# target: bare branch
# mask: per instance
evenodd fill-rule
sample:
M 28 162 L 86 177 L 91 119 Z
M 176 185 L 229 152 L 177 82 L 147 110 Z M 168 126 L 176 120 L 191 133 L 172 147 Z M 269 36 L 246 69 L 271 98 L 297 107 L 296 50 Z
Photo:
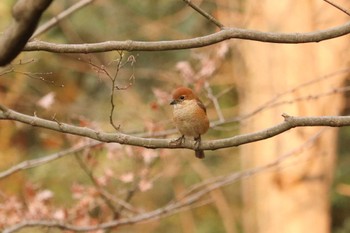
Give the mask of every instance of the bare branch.
M 243 39 L 263 42 L 292 44 L 318 42 L 331 39 L 349 34 L 350 32 L 350 22 L 343 25 L 324 30 L 306 33 L 285 33 L 263 32 L 253 30 L 233 28 L 225 28 L 218 32 L 204 36 L 190 39 L 166 41 L 149 42 L 128 40 L 126 41 L 109 41 L 97 43 L 75 44 L 59 44 L 41 41 L 34 41 L 30 42 L 25 46 L 24 51 L 44 51 L 56 53 L 98 53 L 102 52 L 126 50 L 127 51 L 156 51 L 177 50 L 203 47 L 215 44 L 230 39 Z
M 114 207 L 113 202 L 109 197 L 112 195 L 106 195 L 107 191 L 102 188 L 99 184 L 95 178 L 91 169 L 90 169 L 79 155 L 76 155 L 75 157 L 80 167 L 85 173 L 88 177 L 91 182 L 98 192 L 100 197 L 101 197 L 109 208 L 113 213 L 114 218 L 118 217 L 119 216 L 119 212 L 115 206 Z
M 215 97 L 212 91 L 212 89 L 208 81 L 205 81 L 204 86 L 207 92 L 207 95 L 208 97 L 212 102 L 214 106 L 219 119 L 218 121 L 221 122 L 221 123 L 225 121 L 225 119 L 222 112 L 218 99 L 218 98 Z
M 182 0 L 185 2 L 192 8 L 200 14 L 216 25 L 218 27 L 221 29 L 225 28 L 224 27 L 224 25 L 222 24 L 216 19 L 208 13 L 202 9 L 191 2 L 191 0 Z
M 12 61 L 22 50 L 25 45 L 33 33 L 42 14 L 49 5 L 51 4 L 52 0 L 18 0 L 12 9 L 12 13 L 14 20 L 11 24 L 6 30 L 0 39 L 0 58 L 0 66 L 6 65 Z
M 337 88 L 325 92 L 321 92 L 315 95 L 310 95 L 296 98 L 285 101 L 284 100 L 278 101 L 281 99 L 296 91 L 314 84 L 324 81 L 328 79 L 337 77 L 338 75 L 345 74 L 350 72 L 350 68 L 343 68 L 314 79 L 312 79 L 293 87 L 283 92 L 278 94 L 259 106 L 255 109 L 247 113 L 233 117 L 227 118 L 223 122 L 219 119 L 210 122 L 210 127 L 212 128 L 219 129 L 220 126 L 230 123 L 235 123 L 242 122 L 250 118 L 259 113 L 271 108 L 285 104 L 289 104 L 300 101 L 305 100 L 315 100 L 322 97 L 346 92 L 349 90 L 349 86 Z M 169 136 L 178 132 L 176 128 L 153 132 L 130 132 L 128 133 L 134 136 L 151 138 L 152 137 L 156 137 L 156 138 Z M 225 94 L 236 87 L 231 86 L 216 95 L 215 98 L 219 99 Z M 209 101 L 204 104 L 208 107 L 213 101 Z M 228 131 L 227 126 L 224 130 Z
M 320 77 L 313 79 L 307 81 L 289 89 L 277 95 L 266 102 L 252 111 L 243 115 L 236 117 L 230 120 L 235 121 L 241 121 L 249 118 L 265 109 L 272 108 L 272 107 L 280 105 L 287 102 L 278 101 L 279 99 L 305 87 L 307 87 L 325 80 L 336 77 L 337 75 L 349 73 L 350 72 L 350 68 L 343 68 Z M 334 89 L 331 93 L 327 92 L 326 91 L 327 94 L 323 93 L 320 93 L 315 96 L 320 96 L 320 95 L 324 96 L 328 94 L 336 94 L 336 93 L 341 91 L 334 91 Z M 296 100 L 294 99 L 290 101 L 287 103 L 295 102 Z M 305 99 L 306 98 L 299 98 L 299 100 Z M 345 88 L 340 88 L 343 89 Z
M 110 123 L 116 131 L 119 131 L 120 127 L 120 125 L 117 126 L 114 122 L 114 114 L 115 106 L 114 97 L 117 86 L 116 83 L 116 79 L 122 67 L 122 65 L 124 54 L 122 51 L 119 51 L 119 58 L 117 61 L 116 70 L 114 76 L 110 76 L 111 81 L 112 83 L 111 87 L 110 102 L 111 106 L 110 115 L 109 117 Z
M 137 146 L 154 149 L 159 148 L 180 148 L 197 149 L 195 141 L 187 140 L 181 145 L 174 144 L 171 139 L 142 138 L 121 133 L 109 133 L 98 131 L 88 128 L 75 126 L 55 121 L 43 119 L 36 116 L 31 116 L 20 113 L 0 105 L 0 120 L 13 120 L 34 126 L 48 129 L 64 133 L 86 137 L 97 140 L 101 142 L 116 143 Z M 324 126 L 337 127 L 350 126 L 350 116 L 330 116 L 308 117 L 294 117 L 283 114 L 285 121 L 272 127 L 253 133 L 246 134 L 218 140 L 204 141 L 201 144 L 200 149 L 207 150 L 214 150 L 224 148 L 233 147 L 249 143 L 266 139 L 277 135 L 296 127 L 315 126 Z
M 349 16 L 350 16 L 350 12 L 345 9 L 342 7 L 328 0 L 323 0 L 326 2 L 336 8 L 343 12 Z
M 53 27 L 59 22 L 85 6 L 93 2 L 95 0 L 80 0 L 80 1 L 70 7 L 51 19 L 44 24 L 39 27 L 34 33 L 31 38 L 34 38 L 42 34 L 47 31 L 51 28 Z
M 61 222 L 40 220 L 39 221 L 31 220 L 23 221 L 5 229 L 2 233 L 11 233 L 27 227 L 43 227 L 58 228 L 77 232 L 90 231 L 113 228 L 114 227 L 139 223 L 144 221 L 162 218 L 176 213 L 196 203 L 211 191 L 223 187 L 239 180 L 247 178 L 275 167 L 291 156 L 306 148 L 311 147 L 320 136 L 324 130 L 321 130 L 305 142 L 298 148 L 277 158 L 277 159 L 265 165 L 248 170 L 239 172 L 235 172 L 227 175 L 216 177 L 191 187 L 177 198 L 171 201 L 163 207 L 147 212 L 137 214 L 131 217 L 115 220 L 92 226 L 77 226 Z
M 101 142 L 95 141 L 96 142 L 92 142 L 81 145 L 77 145 L 65 150 L 40 158 L 24 161 L 11 167 L 8 169 L 2 172 L 0 172 L 0 179 L 4 178 L 22 170 L 23 170 L 39 166 L 50 162 L 58 159 L 69 154 L 76 153 L 88 147 L 92 147 L 101 144 Z
M 310 95 L 302 96 L 292 99 L 288 100 L 284 100 L 277 102 L 274 103 L 269 106 L 271 108 L 285 104 L 289 104 L 299 102 L 306 100 L 310 100 L 311 99 L 315 100 L 320 98 L 323 97 L 336 94 L 338 93 L 342 93 L 350 91 L 350 86 L 344 86 L 346 87 L 335 88 L 323 93 L 318 94 L 314 95 Z

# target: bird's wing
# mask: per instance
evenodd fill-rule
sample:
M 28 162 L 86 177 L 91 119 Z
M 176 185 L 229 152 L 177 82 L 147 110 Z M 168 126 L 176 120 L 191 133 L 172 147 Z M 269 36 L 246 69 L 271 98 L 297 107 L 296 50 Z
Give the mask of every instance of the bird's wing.
M 205 114 L 206 112 L 206 108 L 203 103 L 199 100 L 197 100 L 197 103 L 200 108 L 204 110 Z

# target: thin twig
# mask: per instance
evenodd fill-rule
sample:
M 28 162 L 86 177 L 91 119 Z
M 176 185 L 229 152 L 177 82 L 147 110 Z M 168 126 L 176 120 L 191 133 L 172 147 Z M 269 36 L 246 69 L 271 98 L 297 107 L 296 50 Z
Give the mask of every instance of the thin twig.
M 254 110 L 250 112 L 237 117 L 235 121 L 241 121 L 250 117 L 274 105 L 278 100 L 287 95 L 295 92 L 303 88 L 314 84 L 328 79 L 340 74 L 348 73 L 350 72 L 350 68 L 344 68 L 320 77 L 311 80 L 300 84 L 287 90 L 282 93 L 278 94 Z
M 207 95 L 208 97 L 212 102 L 214 106 L 219 119 L 219 122 L 225 122 L 225 119 L 221 110 L 220 104 L 219 104 L 218 100 L 213 93 L 209 83 L 208 81 L 205 81 L 204 86 L 207 92 Z
M 288 158 L 293 155 L 313 145 L 315 141 L 319 138 L 323 131 L 321 130 L 305 142 L 297 149 L 287 153 L 279 157 L 275 160 L 265 165 L 254 168 L 244 171 L 236 172 L 223 176 L 216 177 L 197 185 L 192 186 L 177 199 L 172 200 L 166 205 L 155 210 L 138 214 L 128 218 L 125 218 L 107 222 L 96 225 L 78 226 L 60 222 L 40 220 L 41 221 L 35 221 L 25 220 L 10 227 L 4 229 L 3 233 L 11 233 L 24 228 L 33 227 L 41 227 L 58 228 L 79 232 L 108 229 L 119 226 L 129 225 L 161 218 L 177 213 L 182 210 L 196 207 L 192 205 L 198 204 L 199 201 L 210 192 L 214 190 L 228 185 L 240 180 L 245 179 L 262 172 L 265 172 L 269 169 L 275 168 Z M 205 203 L 209 203 L 207 200 Z
M 149 134 L 143 133 L 136 134 L 134 133 L 129 135 L 121 133 L 107 133 L 98 131 L 84 127 L 79 127 L 63 123 L 58 124 L 57 122 L 44 119 L 37 116 L 31 116 L 20 113 L 0 105 L 0 120 L 12 120 L 24 123 L 30 125 L 49 129 L 65 133 L 87 137 L 104 142 L 113 142 L 130 145 L 140 146 L 148 148 L 186 148 L 193 149 L 193 143 L 190 139 L 181 145 L 183 146 L 171 144 L 169 139 L 146 138 L 155 136 L 160 137 L 175 133 L 176 131 L 173 129 L 162 132 Z M 202 149 L 206 149 L 210 150 L 236 146 L 272 137 L 281 133 L 294 127 L 317 126 L 331 126 L 335 127 L 350 126 L 350 116 L 321 116 L 319 117 L 296 117 L 288 118 L 288 123 L 287 121 L 268 129 L 257 132 L 244 135 L 239 135 L 234 137 L 209 141 L 203 141 L 201 145 Z M 332 73 L 299 85 L 287 91 L 291 93 L 295 90 L 332 77 L 341 74 L 349 72 L 349 67 Z M 225 123 L 236 122 L 254 114 L 274 104 L 278 98 L 280 98 L 285 94 L 280 94 L 267 103 L 261 108 L 246 115 L 225 120 Z M 211 122 L 213 126 L 221 125 L 222 123 Z M 336 93 L 333 89 L 329 94 Z
M 343 93 L 348 91 L 347 87 L 336 89 L 323 93 L 319 93 L 316 95 L 310 96 L 306 96 L 302 98 L 293 99 L 288 101 L 277 101 L 285 96 L 310 85 L 332 78 L 338 75 L 350 72 L 350 68 L 345 68 L 330 73 L 326 75 L 320 77 L 306 82 L 298 85 L 289 89 L 282 93 L 278 94 L 266 102 L 262 104 L 255 109 L 248 113 L 239 116 L 227 118 L 222 123 L 220 120 L 212 121 L 210 123 L 211 127 L 218 129 L 218 127 L 228 124 L 242 122 L 252 117 L 258 113 L 263 111 L 277 106 L 283 104 L 290 104 L 296 101 L 308 100 L 317 98 L 334 94 Z M 165 137 L 177 133 L 177 129 L 169 129 L 155 132 L 128 132 L 129 135 L 148 138 L 152 137 L 159 138 Z M 235 88 L 233 86 L 226 89 L 219 93 L 215 96 L 217 99 L 221 97 L 226 93 Z M 209 106 L 209 103 L 213 103 L 208 101 L 209 102 L 204 105 Z M 222 127 L 226 130 L 231 130 L 226 127 Z
M 14 72 L 14 68 L 12 67 L 6 70 L 1 73 L 0 72 L 0 76 L 1 76 Z
M 34 33 L 31 38 L 32 39 L 42 34 L 47 31 L 53 27 L 62 20 L 85 6 L 86 6 L 94 1 L 95 0 L 80 0 L 80 1 L 70 7 L 49 20 L 38 28 L 37 29 Z
M 283 154 L 278 157 L 273 161 L 265 165 L 250 169 L 246 171 L 240 172 L 236 172 L 226 175 L 219 176 L 208 179 L 200 183 L 198 183 L 185 190 L 182 194 L 178 195 L 178 199 L 175 201 L 180 201 L 188 196 L 201 190 L 203 190 L 207 187 L 211 187 L 216 186 L 218 188 L 224 185 L 231 183 L 235 180 L 238 174 L 240 180 L 250 177 L 250 176 L 260 172 L 265 171 L 269 168 L 275 168 L 277 169 L 282 167 L 276 167 L 277 165 L 281 165 L 283 161 L 295 155 L 300 153 L 305 150 L 310 148 L 315 145 L 316 142 L 325 131 L 327 129 L 322 129 L 309 138 L 299 146 Z M 246 175 L 242 177 L 242 173 L 246 173 Z
M 96 180 L 90 168 L 88 167 L 80 156 L 76 154 L 75 157 L 80 167 L 85 173 L 88 177 L 98 192 L 100 196 L 113 213 L 114 217 L 113 219 L 117 218 L 119 217 L 119 213 L 113 203 L 109 198 L 110 195 L 105 195 L 105 191 L 106 192 L 99 184 Z
M 46 75 L 50 75 L 54 74 L 52 72 L 40 73 L 25 72 L 21 71 L 13 70 L 14 73 L 21 74 L 25 76 L 30 78 L 39 80 L 52 85 L 55 86 L 64 88 L 64 84 L 55 84 L 57 83 L 53 80 L 49 80 L 42 76 Z
M 286 100 L 280 101 L 270 105 L 269 108 L 273 108 L 278 106 L 286 104 L 290 104 L 303 101 L 306 100 L 311 100 L 309 99 L 315 100 L 320 98 L 323 97 L 340 93 L 344 93 L 350 91 L 350 86 L 344 86 L 346 87 L 336 88 L 326 92 L 314 95 L 309 95 L 303 96 L 289 100 Z
M 134 84 L 135 80 L 134 69 L 134 65 L 136 61 L 135 57 L 132 55 L 129 56 L 127 60 L 123 63 L 124 56 L 124 52 L 122 51 L 118 51 L 119 54 L 119 58 L 117 59 L 116 70 L 113 76 L 108 71 L 105 66 L 99 66 L 96 64 L 94 64 L 90 59 L 88 63 L 92 66 L 92 67 L 96 69 L 98 73 L 102 73 L 106 75 L 111 81 L 111 89 L 110 100 L 111 108 L 109 118 L 110 123 L 116 131 L 120 131 L 120 125 L 117 126 L 114 122 L 114 116 L 115 104 L 114 99 L 116 90 L 126 90 L 132 86 Z M 116 85 L 117 78 L 120 71 L 126 64 L 130 64 L 132 68 L 132 74 L 129 78 L 129 83 L 125 86 L 120 86 Z M 114 64 L 114 61 L 110 62 Z
M 185 2 L 192 8 L 200 14 L 216 25 L 218 27 L 221 29 L 225 28 L 223 27 L 225 26 L 216 19 L 208 13 L 202 9 L 191 2 L 191 0 L 182 0 Z
M 114 112 L 115 108 L 114 97 L 115 91 L 117 87 L 115 83 L 116 83 L 116 79 L 122 66 L 122 64 L 124 53 L 121 51 L 119 51 L 119 58 L 116 67 L 116 71 L 114 76 L 112 77 L 110 77 L 112 82 L 111 89 L 110 100 L 111 108 L 109 117 L 110 123 L 114 128 L 114 129 L 118 131 L 120 129 L 120 125 L 116 126 L 114 122 Z
M 350 11 L 349 11 L 342 7 L 328 0 L 323 0 L 326 2 L 339 10 L 343 12 L 349 16 L 350 16 Z

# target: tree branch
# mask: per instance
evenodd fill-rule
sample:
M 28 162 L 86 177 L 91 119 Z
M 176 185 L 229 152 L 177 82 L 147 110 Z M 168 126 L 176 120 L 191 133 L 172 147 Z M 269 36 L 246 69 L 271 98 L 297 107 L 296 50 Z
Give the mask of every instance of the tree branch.
M 68 149 L 39 158 L 25 161 L 15 165 L 4 171 L 0 172 L 0 179 L 4 178 L 19 171 L 39 166 L 50 162 L 56 160 L 69 154 L 80 152 L 80 151 L 85 149 L 86 148 L 96 146 L 100 144 L 101 144 L 101 142 L 95 141 L 96 142 L 91 142 L 80 145 L 76 145 Z
M 6 65 L 12 61 L 22 50 L 25 45 L 33 33 L 42 14 L 49 5 L 51 4 L 52 0 L 18 0 L 12 9 L 12 13 L 14 20 L 1 37 L 0 40 L 0 66 Z
M 85 6 L 86 6 L 94 1 L 95 0 L 80 0 L 80 1 L 76 3 L 59 14 L 48 21 L 44 24 L 39 27 L 33 34 L 31 38 L 34 38 L 40 35 L 56 25 L 59 22 L 72 14 Z
M 94 53 L 125 50 L 128 51 L 156 51 L 177 50 L 203 47 L 207 46 L 231 39 L 243 39 L 263 42 L 276 43 L 288 43 L 292 44 L 318 42 L 331 39 L 349 34 L 350 32 L 350 22 L 346 23 L 346 24 L 328 29 L 313 32 L 303 33 L 285 33 L 263 32 L 253 30 L 233 28 L 225 28 L 218 32 L 205 36 L 189 39 L 166 41 L 149 42 L 128 40 L 126 41 L 109 41 L 97 43 L 77 44 L 59 44 L 41 41 L 34 41 L 30 42 L 25 46 L 24 51 L 44 51 L 56 53 Z
M 225 26 L 216 19 L 208 13 L 207 12 L 203 10 L 199 7 L 192 3 L 191 0 L 182 0 L 185 2 L 192 8 L 200 14 L 216 25 L 218 27 L 221 29 L 225 28 L 223 27 Z
M 107 191 L 102 188 L 99 184 L 95 177 L 94 178 L 93 172 L 86 164 L 83 160 L 79 155 L 76 155 L 75 157 L 80 167 L 88 177 L 97 191 L 99 195 L 101 198 L 113 213 L 113 218 L 117 218 L 115 217 L 119 216 L 119 212 L 117 208 L 114 206 L 113 202 L 109 197 L 113 195 L 107 194 L 106 195 Z
M 285 160 L 300 150 L 304 149 L 313 145 L 318 138 L 322 134 L 323 130 L 321 130 L 304 143 L 296 150 L 294 150 L 279 157 L 275 160 L 262 166 L 250 169 L 245 171 L 235 172 L 227 175 L 216 177 L 199 184 L 193 186 L 173 200 L 164 206 L 149 212 L 137 214 L 131 217 L 105 222 L 98 225 L 93 225 L 79 226 L 57 221 L 33 220 L 25 220 L 21 222 L 4 229 L 3 233 L 11 233 L 24 228 L 33 227 L 58 228 L 77 232 L 101 230 L 103 229 L 107 229 L 119 226 L 134 224 L 149 220 L 162 218 L 163 217 L 174 214 L 197 202 L 211 191 L 228 185 L 232 183 L 273 168 L 280 164 Z
M 339 10 L 343 12 L 349 16 L 350 16 L 350 11 L 349 11 L 342 7 L 328 0 L 323 0 L 326 2 Z
M 123 133 L 110 133 L 98 131 L 88 128 L 75 126 L 59 122 L 56 120 L 48 120 L 35 116 L 31 116 L 20 113 L 0 105 L 0 120 L 13 120 L 37 127 L 44 128 L 64 133 L 86 137 L 103 142 L 111 143 L 111 142 L 154 149 L 159 148 L 177 148 L 198 149 L 195 141 L 187 140 L 179 146 L 170 139 L 143 138 L 125 134 Z M 315 126 L 324 126 L 337 127 L 350 126 L 350 116 L 330 116 L 308 117 L 293 117 L 283 113 L 284 122 L 269 128 L 253 133 L 245 134 L 223 139 L 207 141 L 202 141 L 199 149 L 208 150 L 213 150 L 238 146 L 244 144 L 262 140 L 275 136 L 296 127 Z

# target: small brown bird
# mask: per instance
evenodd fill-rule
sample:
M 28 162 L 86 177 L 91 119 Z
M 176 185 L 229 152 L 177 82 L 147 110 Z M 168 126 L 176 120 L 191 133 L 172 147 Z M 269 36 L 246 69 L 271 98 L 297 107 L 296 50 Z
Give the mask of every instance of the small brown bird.
M 182 135 L 182 136 L 175 141 L 181 144 L 184 139 L 185 141 L 185 136 L 193 137 L 196 142 L 199 148 L 201 140 L 201 135 L 207 132 L 209 125 L 209 120 L 208 120 L 205 107 L 199 98 L 195 95 L 191 89 L 184 87 L 178 87 L 173 93 L 173 99 L 170 104 L 174 106 L 173 115 L 173 119 L 176 127 Z M 198 158 L 204 158 L 204 151 L 197 149 L 195 152 L 195 156 Z

